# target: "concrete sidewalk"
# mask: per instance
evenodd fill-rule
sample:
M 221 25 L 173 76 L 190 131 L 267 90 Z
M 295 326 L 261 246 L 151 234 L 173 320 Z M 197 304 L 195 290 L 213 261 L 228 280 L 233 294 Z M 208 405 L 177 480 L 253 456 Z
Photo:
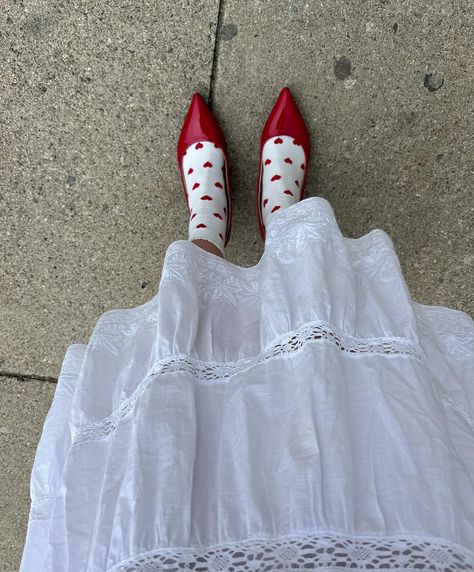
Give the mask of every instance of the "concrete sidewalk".
M 226 258 L 245 267 L 256 264 L 263 251 L 254 207 L 260 132 L 281 86 L 290 85 L 311 129 L 313 150 L 306 194 L 323 196 L 333 204 L 342 232 L 355 238 L 377 227 L 386 230 L 393 238 L 412 297 L 420 303 L 449 306 L 473 314 L 474 125 L 472 111 L 474 104 L 474 8 L 468 0 L 441 0 L 430 6 L 420 0 L 317 1 L 281 1 L 202 0 L 167 2 L 25 0 L 3 7 L 0 28 L 0 80 L 2 87 L 0 154 L 0 239 L 3 263 L 0 275 L 0 373 L 1 377 L 0 562 L 2 571 L 18 570 L 25 537 L 29 507 L 29 479 L 35 452 L 66 348 L 74 342 L 86 342 L 99 316 L 106 310 L 140 305 L 156 294 L 165 250 L 171 241 L 187 237 L 187 215 L 175 155 L 177 137 L 193 91 L 207 97 L 226 134 L 230 153 L 235 213 L 233 233 Z

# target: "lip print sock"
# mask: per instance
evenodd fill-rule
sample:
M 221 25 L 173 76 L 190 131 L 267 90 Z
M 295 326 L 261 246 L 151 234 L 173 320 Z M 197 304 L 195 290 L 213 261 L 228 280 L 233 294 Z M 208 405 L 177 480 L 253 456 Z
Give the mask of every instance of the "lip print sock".
M 262 153 L 263 172 L 262 177 L 262 217 L 265 228 L 274 212 L 286 208 L 299 201 L 306 167 L 306 159 L 303 147 L 295 143 L 293 137 L 281 135 L 267 140 L 263 148 Z
M 190 213 L 189 226 L 188 230 L 189 234 L 188 240 L 205 239 L 212 243 L 223 253 L 228 220 L 228 212 L 225 188 L 224 163 L 225 159 L 223 151 L 212 142 L 204 141 L 192 144 L 187 150 L 183 158 L 183 171 Z

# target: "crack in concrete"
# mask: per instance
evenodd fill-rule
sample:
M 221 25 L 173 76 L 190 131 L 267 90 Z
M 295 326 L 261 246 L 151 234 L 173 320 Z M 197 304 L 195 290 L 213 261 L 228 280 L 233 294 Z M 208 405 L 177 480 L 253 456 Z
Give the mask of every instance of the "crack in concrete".
M 16 373 L 4 371 L 0 371 L 0 377 L 14 378 L 19 381 L 39 381 L 53 383 L 57 383 L 57 378 L 50 376 L 27 374 Z

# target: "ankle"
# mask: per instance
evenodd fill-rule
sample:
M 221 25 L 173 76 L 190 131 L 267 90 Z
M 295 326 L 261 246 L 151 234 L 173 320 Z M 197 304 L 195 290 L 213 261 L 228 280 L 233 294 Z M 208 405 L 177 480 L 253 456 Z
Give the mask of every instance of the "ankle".
M 215 244 L 210 241 L 206 239 L 193 239 L 192 242 L 201 248 L 211 253 L 221 257 L 222 258 L 224 258 L 224 254 Z

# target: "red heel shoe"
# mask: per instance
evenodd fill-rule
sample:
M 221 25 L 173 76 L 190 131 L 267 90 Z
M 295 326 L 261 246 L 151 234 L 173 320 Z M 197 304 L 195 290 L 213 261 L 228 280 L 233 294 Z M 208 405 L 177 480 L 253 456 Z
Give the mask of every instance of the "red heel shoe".
M 300 189 L 300 195 L 299 200 L 303 199 L 307 168 L 310 155 L 310 141 L 309 134 L 302 116 L 298 108 L 288 87 L 284 87 L 281 91 L 277 100 L 272 109 L 263 129 L 261 137 L 259 172 L 258 183 L 256 196 L 257 204 L 258 221 L 261 237 L 265 242 L 265 228 L 263 223 L 262 210 L 262 186 L 263 173 L 265 166 L 262 161 L 262 154 L 265 143 L 270 139 L 280 136 L 287 136 L 293 138 L 293 144 L 302 146 L 305 157 L 305 162 L 301 164 L 304 174 L 301 186 L 298 181 L 294 181 Z M 276 139 L 275 143 L 283 142 Z
M 232 200 L 229 182 L 228 167 L 228 161 L 224 136 L 216 120 L 199 93 L 195 93 L 184 121 L 178 142 L 177 149 L 177 156 L 188 212 L 190 212 L 189 205 L 188 196 L 183 169 L 183 158 L 188 148 L 192 145 L 199 142 L 212 142 L 216 148 L 220 148 L 223 152 L 224 156 L 224 178 L 225 192 L 227 199 L 227 227 L 225 235 L 224 246 L 227 245 L 230 238 L 232 225 Z

